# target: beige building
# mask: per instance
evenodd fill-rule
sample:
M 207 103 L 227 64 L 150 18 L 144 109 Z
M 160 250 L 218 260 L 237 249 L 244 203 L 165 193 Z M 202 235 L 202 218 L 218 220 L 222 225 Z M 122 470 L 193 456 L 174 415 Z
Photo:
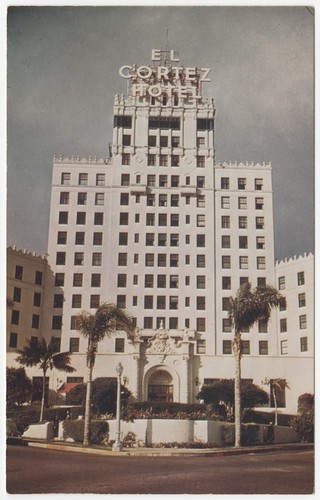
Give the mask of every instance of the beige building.
M 115 95 L 113 114 L 113 137 L 109 159 L 58 156 L 54 158 L 48 250 L 48 261 L 52 273 L 45 299 L 44 335 L 61 338 L 61 350 L 70 350 L 77 372 L 70 382 L 85 376 L 85 341 L 76 330 L 75 315 L 82 310 L 94 311 L 102 301 L 111 301 L 128 310 L 136 318 L 136 339 L 130 343 L 121 333 L 99 344 L 95 376 L 113 376 L 119 360 L 123 365 L 126 384 L 136 399 L 193 402 L 202 384 L 214 378 L 233 378 L 234 362 L 231 352 L 232 332 L 227 316 L 228 300 L 243 282 L 250 281 L 255 286 L 265 283 L 275 285 L 274 244 L 272 190 L 272 170 L 270 164 L 232 163 L 216 163 L 214 134 L 215 106 L 213 100 L 203 97 L 203 86 L 209 78 L 209 68 L 182 67 L 173 51 L 165 52 L 153 49 L 151 66 L 128 65 L 120 67 L 120 74 L 128 83 L 127 96 Z M 243 332 L 243 377 L 260 384 L 266 378 L 286 378 L 290 385 L 285 405 L 294 411 L 300 392 L 313 391 L 312 360 L 301 356 L 285 360 L 279 355 L 276 312 L 268 325 L 259 324 L 249 332 Z M 303 381 L 297 379 L 296 358 L 307 375 Z

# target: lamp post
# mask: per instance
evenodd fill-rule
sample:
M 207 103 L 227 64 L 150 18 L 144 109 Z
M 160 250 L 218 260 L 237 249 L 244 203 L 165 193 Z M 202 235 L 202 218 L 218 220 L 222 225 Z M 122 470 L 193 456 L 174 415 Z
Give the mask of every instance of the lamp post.
M 123 367 L 120 362 L 116 367 L 117 379 L 117 397 L 116 412 L 117 426 L 116 439 L 114 444 L 112 448 L 114 452 L 115 451 L 120 452 L 122 449 L 122 444 L 120 440 L 120 405 L 121 383 L 121 376 L 123 371 Z

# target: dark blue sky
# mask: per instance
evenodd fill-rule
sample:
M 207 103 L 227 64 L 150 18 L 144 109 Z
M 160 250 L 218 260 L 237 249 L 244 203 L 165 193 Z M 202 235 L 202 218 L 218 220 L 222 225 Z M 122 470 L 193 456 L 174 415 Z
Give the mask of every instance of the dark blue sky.
M 313 250 L 314 204 L 314 124 L 313 13 L 303 7 L 14 7 L 9 9 L 8 20 L 7 98 L 8 106 L 8 244 L 45 254 L 47 246 L 52 162 L 54 154 L 107 157 L 109 143 L 112 139 L 112 110 L 114 94 L 126 92 L 125 82 L 118 74 L 119 67 L 124 64 L 150 64 L 151 49 L 164 47 L 167 28 L 169 32 L 169 47 L 178 51 L 182 65 L 212 67 L 212 81 L 205 86 L 206 95 L 214 98 L 216 107 L 216 159 L 224 161 L 272 162 L 273 174 L 276 258 L 281 259 Z

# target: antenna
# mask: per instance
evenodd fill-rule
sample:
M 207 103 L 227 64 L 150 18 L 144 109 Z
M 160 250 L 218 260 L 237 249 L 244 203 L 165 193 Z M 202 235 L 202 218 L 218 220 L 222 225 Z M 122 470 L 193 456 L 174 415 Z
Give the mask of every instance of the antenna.
M 168 48 L 168 37 L 169 29 L 167 29 L 166 32 L 166 41 L 165 50 L 167 54 Z

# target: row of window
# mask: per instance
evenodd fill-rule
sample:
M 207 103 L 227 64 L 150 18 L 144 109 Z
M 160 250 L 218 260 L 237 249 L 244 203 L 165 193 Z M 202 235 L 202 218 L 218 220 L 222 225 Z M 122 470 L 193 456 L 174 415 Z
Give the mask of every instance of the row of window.
M 17 265 L 15 267 L 15 271 L 14 278 L 17 280 L 22 280 L 23 278 L 23 266 Z M 40 271 L 35 271 L 34 280 L 34 284 L 42 286 L 43 273 Z
M 143 319 L 143 328 L 146 329 L 160 328 L 162 324 L 164 328 L 175 329 L 179 329 L 179 321 L 177 317 L 172 317 L 168 318 L 168 320 L 164 317 L 156 317 L 156 318 L 145 316 Z M 206 319 L 202 317 L 196 317 L 196 331 L 201 332 L 205 332 L 206 328 Z M 190 328 L 190 318 L 185 318 L 184 324 L 184 328 Z
M 259 270 L 265 270 L 266 268 L 266 257 L 262 256 L 258 257 L 256 257 L 256 268 Z M 239 269 L 248 269 L 249 267 L 249 257 L 247 256 L 240 256 L 239 259 Z M 221 262 L 222 264 L 222 269 L 231 269 L 231 256 L 227 255 L 228 256 L 224 255 Z
M 228 333 L 232 332 L 232 324 L 229 318 L 223 318 L 222 321 L 222 330 L 224 333 Z M 268 323 L 265 321 L 260 320 L 259 322 L 258 320 L 258 332 L 261 333 L 268 333 Z M 222 306 L 223 310 L 228 310 L 226 304 L 230 303 L 229 302 L 230 298 L 223 298 L 223 302 Z M 250 329 L 242 329 L 242 333 L 249 333 Z
M 165 175 L 158 175 L 158 183 L 156 174 L 147 174 L 147 186 L 152 187 L 169 187 L 168 181 L 170 181 L 170 187 L 180 187 L 180 175 L 170 175 L 172 176 Z M 121 186 L 130 186 L 130 174 L 121 174 Z M 205 176 L 196 176 L 196 186 L 199 188 L 205 188 Z M 135 179 L 135 184 L 141 184 L 141 174 L 136 174 Z M 185 184 L 186 186 L 190 185 L 190 176 L 185 176 Z
M 91 287 L 101 287 L 101 274 L 97 273 L 93 273 L 92 275 L 91 273 Z M 65 285 L 65 274 L 63 273 L 56 273 L 55 276 L 55 286 L 57 287 L 61 287 Z M 83 286 L 83 274 L 81 273 L 74 273 L 73 276 L 73 286 L 75 286 L 79 287 Z
M 158 206 L 163 207 L 169 206 L 174 207 L 179 207 L 181 198 L 179 194 L 172 194 L 170 195 L 162 193 L 158 195 Z M 154 207 L 157 206 L 157 199 L 155 193 L 148 193 L 145 198 L 146 200 L 146 206 L 150 206 Z M 120 205 L 129 205 L 129 200 L 130 198 L 129 193 L 120 193 Z M 205 208 L 205 196 L 200 195 L 196 197 L 196 204 L 197 208 Z M 135 198 L 135 203 L 140 203 L 141 199 L 141 195 L 139 193 Z M 184 196 L 186 205 L 190 204 L 190 196 Z
M 169 225 L 172 227 L 179 227 L 180 215 L 176 214 L 158 213 L 159 214 L 151 213 L 147 213 L 145 221 L 146 226 L 155 226 L 157 221 L 157 225 L 163 227 Z M 119 217 L 119 225 L 124 226 L 129 225 L 129 212 L 120 212 Z M 205 214 L 198 214 L 196 217 L 196 221 L 197 227 L 205 227 Z M 134 216 L 134 223 L 140 223 L 140 214 L 136 213 Z M 185 224 L 190 224 L 191 218 L 189 213 L 185 217 Z M 197 245 L 200 246 L 205 246 L 203 245 Z
M 300 340 L 300 352 L 308 352 L 308 338 L 306 337 L 301 337 Z M 280 343 L 280 349 L 281 355 L 285 355 L 288 354 L 288 341 L 286 340 L 282 340 Z
M 230 340 L 223 340 L 222 345 L 222 350 L 223 354 L 232 354 L 232 341 Z M 258 342 L 259 348 L 259 355 L 268 355 L 268 341 L 262 340 Z M 250 355 L 250 341 L 248 340 L 242 340 L 241 343 L 241 353 L 244 355 Z
M 56 316 L 56 315 L 52 317 L 52 329 L 59 330 L 61 330 L 62 324 L 62 316 Z M 19 325 L 20 319 L 20 311 L 18 310 L 12 310 L 11 313 L 11 324 L 15 325 Z M 40 315 L 36 314 L 32 314 L 31 319 L 31 328 L 38 329 L 39 329 L 40 325 Z
M 297 282 L 298 286 L 301 286 L 305 284 L 305 276 L 304 272 L 298 272 L 297 275 Z M 282 290 L 286 288 L 286 280 L 285 276 L 282 276 L 278 278 L 278 286 L 279 290 Z
M 67 243 L 67 239 L 68 235 L 67 231 L 58 231 L 57 236 L 57 244 L 62 245 L 68 244 Z M 103 242 L 103 233 L 101 232 L 94 232 L 92 236 L 92 244 L 95 245 L 101 246 Z M 74 236 L 74 243 L 77 245 L 84 245 L 85 243 L 85 232 L 76 232 Z
M 231 248 L 231 236 L 229 235 L 223 235 L 221 238 L 221 247 L 224 248 Z M 239 236 L 238 241 L 238 245 L 239 249 L 247 249 L 248 247 L 248 236 Z M 260 236 L 256 237 L 256 249 L 265 249 L 265 237 L 263 236 Z
M 145 238 L 145 245 L 148 246 L 155 246 L 155 245 L 163 247 L 167 246 L 167 244 L 173 247 L 179 247 L 180 235 L 177 233 L 173 233 L 169 234 L 163 233 L 146 233 Z M 119 265 L 127 265 L 124 260 L 128 254 L 121 253 L 122 263 L 120 263 L 120 257 L 119 260 Z M 204 246 L 204 242 L 203 238 L 196 238 L 197 246 Z M 185 244 L 189 245 L 191 241 L 190 235 L 185 235 Z M 141 235 L 137 234 L 137 238 L 134 239 L 135 243 L 138 243 Z M 123 232 L 119 234 L 124 234 Z M 199 234 L 195 236 L 200 236 Z
M 69 212 L 65 211 L 60 211 L 58 215 L 58 223 L 64 225 L 68 224 L 69 218 Z M 87 213 L 85 212 L 76 212 L 76 224 L 79 225 L 85 225 L 86 223 L 86 217 Z M 104 213 L 102 212 L 95 212 L 94 215 L 94 219 L 93 224 L 96 225 L 103 225 L 104 219 Z
M 69 351 L 73 353 L 78 352 L 79 352 L 80 344 L 80 338 L 78 337 L 71 337 L 69 340 Z M 118 353 L 124 353 L 125 351 L 125 339 L 123 338 L 116 338 L 115 341 L 115 352 Z
M 238 209 L 244 210 L 243 209 L 248 209 L 248 204 L 247 197 L 238 197 Z M 231 204 L 230 201 L 230 197 L 228 196 L 222 196 L 221 199 L 221 208 L 224 209 L 230 209 Z M 255 200 L 255 209 L 258 210 L 263 210 L 264 208 L 264 198 L 262 197 L 256 197 Z
M 158 155 L 154 154 L 148 154 L 147 159 L 147 166 L 152 166 L 169 167 L 167 166 L 176 167 L 180 167 L 180 155 L 168 155 L 162 154 Z M 127 166 L 131 165 L 131 153 L 123 153 L 121 156 L 121 164 Z M 205 156 L 198 155 L 196 158 L 196 168 L 205 168 Z M 157 164 L 157 157 L 160 160 Z
M 305 314 L 299 316 L 299 328 L 302 329 L 307 329 L 307 315 Z M 287 318 L 284 318 L 280 319 L 280 332 L 283 333 L 287 332 Z
M 63 172 L 61 175 L 61 184 L 64 185 L 70 185 L 71 183 L 71 172 Z M 87 186 L 88 184 L 88 173 L 79 173 L 78 178 L 78 185 L 83 186 Z M 104 186 L 105 184 L 105 174 L 101 173 L 97 173 L 96 176 L 95 182 L 96 186 Z
M 21 302 L 22 294 L 22 289 L 18 287 L 14 287 L 13 294 L 13 301 L 19 303 Z M 42 294 L 38 292 L 34 292 L 33 297 L 33 306 L 38 307 L 42 306 L 41 305 L 41 302 Z
M 146 295 L 143 299 L 144 309 L 162 309 L 179 310 L 179 301 L 178 296 L 170 296 L 168 297 L 164 295 L 158 296 Z M 202 296 L 197 296 L 199 297 L 195 297 L 195 304 L 197 310 L 206 310 L 206 297 Z M 125 295 L 117 295 L 117 303 L 118 307 L 123 308 L 127 307 Z M 190 297 L 185 297 L 184 303 L 184 307 L 190 307 Z M 137 307 L 138 303 L 138 297 L 133 295 L 132 305 Z
M 231 290 L 231 277 L 227 276 L 223 276 L 222 279 L 222 289 L 225 290 Z M 257 280 L 257 286 L 266 286 L 266 277 L 258 277 Z M 240 277 L 240 286 L 245 283 L 249 281 L 249 278 L 247 277 Z
M 247 186 L 247 179 L 242 177 L 237 179 L 237 186 L 238 190 L 245 190 Z M 221 181 L 221 189 L 225 190 L 229 190 L 230 188 L 230 178 L 228 177 L 222 177 L 220 183 Z M 255 178 L 254 181 L 254 189 L 257 190 L 262 190 L 263 186 L 263 179 L 261 178 Z
M 93 252 L 92 254 L 91 265 L 94 266 L 101 266 L 102 264 L 102 253 L 100 252 Z M 84 264 L 84 252 L 75 252 L 74 255 L 73 264 L 79 266 L 83 266 Z M 67 253 L 65 252 L 57 252 L 56 255 L 56 265 L 66 265 L 66 259 Z
M 226 215 L 222 215 L 224 216 L 221 216 L 221 227 L 224 229 L 230 229 L 231 227 L 231 217 Z M 248 217 L 246 216 L 239 216 L 238 219 L 238 228 L 241 229 L 246 229 L 248 226 Z M 255 217 L 255 227 L 260 230 L 265 228 L 265 222 L 264 217 Z
M 86 205 L 87 203 L 88 193 L 86 192 L 78 192 L 77 195 L 77 204 L 80 205 Z M 68 192 L 60 192 L 60 204 L 67 205 L 69 204 L 70 200 L 70 193 Z M 104 193 L 95 193 L 95 205 L 104 205 Z

